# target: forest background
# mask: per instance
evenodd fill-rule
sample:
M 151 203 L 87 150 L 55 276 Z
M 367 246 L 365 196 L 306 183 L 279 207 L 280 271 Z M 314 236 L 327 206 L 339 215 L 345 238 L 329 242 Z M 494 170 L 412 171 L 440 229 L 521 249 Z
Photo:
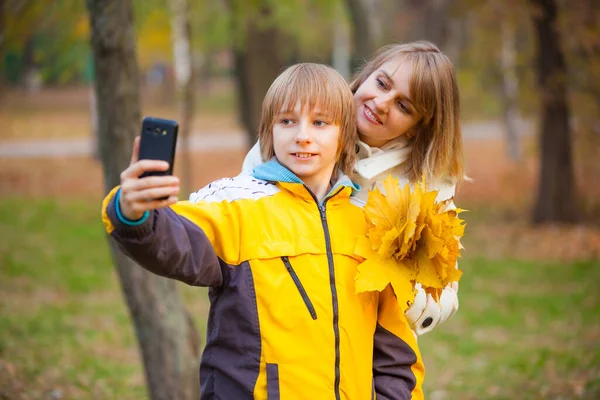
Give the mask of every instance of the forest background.
M 460 310 L 450 321 L 419 339 L 427 369 L 425 388 L 427 399 L 595 399 L 600 397 L 600 295 L 596 283 L 600 276 L 600 4 L 593 0 L 323 0 L 221 0 L 58 0 L 0 0 L 0 325 L 0 399 L 188 399 L 197 398 L 197 365 L 206 333 L 207 290 L 177 284 L 146 274 L 108 245 L 99 218 L 99 202 L 128 159 L 143 114 L 177 119 L 182 126 L 176 169 L 188 193 L 220 177 L 237 175 L 249 146 L 254 143 L 260 103 L 269 84 L 284 66 L 305 60 L 330 64 L 347 78 L 382 44 L 424 39 L 435 42 L 450 57 L 456 67 L 461 97 L 463 131 L 469 175 L 473 180 L 460 186 L 455 202 L 469 211 L 461 266 Z

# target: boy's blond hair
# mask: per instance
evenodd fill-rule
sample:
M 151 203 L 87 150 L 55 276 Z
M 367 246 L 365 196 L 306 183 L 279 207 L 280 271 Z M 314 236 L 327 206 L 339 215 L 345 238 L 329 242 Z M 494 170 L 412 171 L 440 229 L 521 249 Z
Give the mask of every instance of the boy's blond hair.
M 410 82 L 410 97 L 421 118 L 416 127 L 415 135 L 411 138 L 412 150 L 409 165 L 409 177 L 412 182 L 423 177 L 429 179 L 449 178 L 458 183 L 464 178 L 464 160 L 461 128 L 459 119 L 460 115 L 459 93 L 453 66 L 450 60 L 432 43 L 425 41 L 417 41 L 412 43 L 388 45 L 380 48 L 364 66 L 350 86 L 353 94 L 368 77 L 385 63 L 391 60 L 407 61 L 412 63 L 412 76 Z
M 356 113 L 352 93 L 343 77 L 331 67 L 325 65 L 312 63 L 300 63 L 289 67 L 277 77 L 269 89 L 263 101 L 261 119 L 259 127 L 259 138 L 262 161 L 266 161 L 274 156 L 273 135 L 273 128 L 277 114 L 291 112 L 299 101 L 303 112 L 307 107 L 310 111 L 318 106 L 320 112 L 331 117 L 334 124 L 340 126 L 340 133 L 334 173 L 338 169 L 350 176 L 355 163 L 357 138 L 356 125 Z

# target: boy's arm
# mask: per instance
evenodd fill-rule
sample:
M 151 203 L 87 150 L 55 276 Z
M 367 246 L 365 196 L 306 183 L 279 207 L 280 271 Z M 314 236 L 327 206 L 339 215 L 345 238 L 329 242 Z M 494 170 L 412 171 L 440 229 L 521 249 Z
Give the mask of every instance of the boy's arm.
M 116 242 L 122 250 L 126 254 L 146 269 L 158 275 L 179 280 L 191 285 L 202 286 L 220 286 L 223 279 L 219 260 L 208 238 L 200 227 L 175 213 L 171 208 L 167 207 L 149 211 L 144 218 L 138 221 L 129 221 L 121 215 L 118 202 L 119 188 L 115 188 L 108 194 L 103 203 L 102 210 L 102 218 L 106 231 Z
M 379 302 L 378 323 L 375 334 L 374 343 L 373 373 L 376 396 L 377 400 L 419 400 L 423 399 L 422 385 L 424 376 L 424 367 L 418 347 L 416 337 L 400 308 L 392 289 L 388 286 L 379 294 Z

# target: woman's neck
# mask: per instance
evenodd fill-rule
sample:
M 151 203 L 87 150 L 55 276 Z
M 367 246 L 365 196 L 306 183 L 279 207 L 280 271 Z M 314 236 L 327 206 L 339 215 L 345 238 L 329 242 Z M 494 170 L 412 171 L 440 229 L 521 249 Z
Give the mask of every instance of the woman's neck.
M 359 133 L 359 139 L 364 143 L 373 148 L 379 148 L 389 142 L 389 140 L 376 139 L 374 138 L 365 136 Z

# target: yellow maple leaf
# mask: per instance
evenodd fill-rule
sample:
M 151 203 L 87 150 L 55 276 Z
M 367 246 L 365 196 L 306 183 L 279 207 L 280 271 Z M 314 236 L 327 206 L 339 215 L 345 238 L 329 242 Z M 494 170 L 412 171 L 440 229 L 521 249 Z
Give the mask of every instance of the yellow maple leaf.
M 441 289 L 445 286 L 443 283 L 442 278 L 438 272 L 433 260 L 427 256 L 425 248 L 418 248 L 414 258 L 417 264 L 417 274 L 415 280 L 420 283 L 424 287 L 429 287 Z
M 386 197 L 379 189 L 376 188 L 369 192 L 367 202 L 365 206 L 365 210 L 369 222 L 378 229 L 385 230 L 391 229 L 395 224 L 397 217 L 397 209 L 390 204 L 387 200 Z
M 434 234 L 429 226 L 426 226 L 422 232 L 421 240 L 423 248 L 428 258 L 432 258 L 441 251 L 444 245 L 444 241 L 435 235 Z
M 404 312 L 414 300 L 414 288 L 411 282 L 415 277 L 415 270 L 413 266 L 397 261 L 393 258 L 386 259 L 379 257 L 377 253 L 371 249 L 369 241 L 364 238 L 360 238 L 356 246 L 355 253 L 366 259 L 365 261 L 358 265 L 357 274 L 355 280 L 355 291 L 358 293 L 369 291 L 382 291 L 389 284 L 391 285 L 399 305 Z
M 384 258 L 388 258 L 392 256 L 397 250 L 397 245 L 396 240 L 400 233 L 396 227 L 391 227 L 393 228 L 387 231 L 381 239 L 381 244 L 377 252 L 380 257 Z
M 358 266 L 356 278 L 356 292 L 380 290 L 391 284 L 400 306 L 404 311 L 414 299 L 414 283 L 419 282 L 426 291 L 439 301 L 443 288 L 449 283 L 460 280 L 462 272 L 456 268 L 456 262 L 462 248 L 459 240 L 464 234 L 465 224 L 458 216 L 463 210 L 454 208 L 452 199 L 436 203 L 438 191 L 428 191 L 424 181 L 418 182 L 412 191 L 409 183 L 400 188 L 398 180 L 390 176 L 383 181 L 384 194 L 378 189 L 371 190 L 364 210 L 369 226 L 368 234 L 357 242 L 355 253 L 366 260 Z

